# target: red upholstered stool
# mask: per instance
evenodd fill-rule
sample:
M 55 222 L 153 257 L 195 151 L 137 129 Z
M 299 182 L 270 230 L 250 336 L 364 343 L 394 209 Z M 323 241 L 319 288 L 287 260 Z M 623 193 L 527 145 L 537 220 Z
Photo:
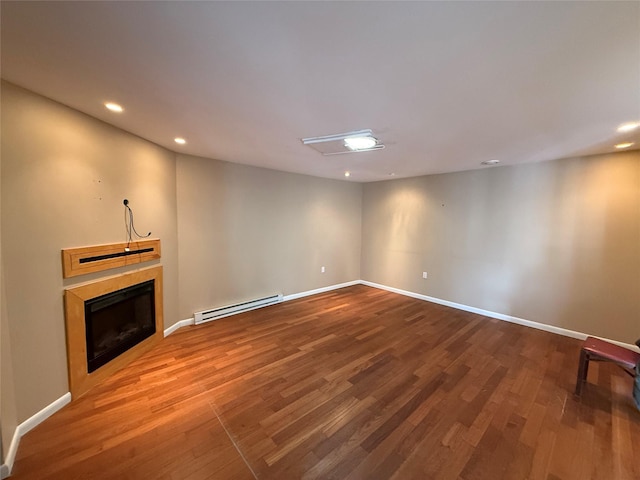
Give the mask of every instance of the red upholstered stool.
M 588 337 L 585 341 L 581 349 L 580 358 L 575 394 L 579 396 L 581 395 L 583 385 L 587 379 L 588 369 L 590 361 L 608 361 L 616 364 L 623 368 L 626 372 L 633 376 L 635 375 L 635 369 L 640 361 L 640 353 L 628 349 L 593 337 Z

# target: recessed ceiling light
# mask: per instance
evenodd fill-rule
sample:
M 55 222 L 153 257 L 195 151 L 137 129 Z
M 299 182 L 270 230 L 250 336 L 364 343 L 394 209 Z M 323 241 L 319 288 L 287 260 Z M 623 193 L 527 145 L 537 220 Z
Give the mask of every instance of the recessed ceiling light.
M 110 102 L 108 102 L 104 104 L 106 108 L 113 112 L 119 113 L 123 112 L 123 107 L 118 104 Z
M 349 137 L 344 140 L 346 147 L 354 151 L 361 150 L 371 149 L 377 145 L 377 141 L 374 137 L 370 136 L 359 136 L 357 137 Z
M 392 177 L 396 175 L 394 172 L 392 172 L 387 175 Z
M 635 144 L 631 142 L 625 142 L 627 143 L 622 143 L 615 145 L 615 148 L 618 149 L 624 149 L 629 147 Z
M 173 140 L 177 143 L 182 145 L 186 144 L 186 140 L 185 139 L 180 137 L 177 137 Z
M 350 172 L 348 171 L 347 170 L 344 174 L 345 177 L 350 177 Z
M 618 127 L 617 131 L 620 132 L 628 132 L 636 129 L 636 128 L 640 127 L 640 122 L 627 122 L 629 123 L 622 124 Z
M 496 165 L 500 163 L 500 160 L 494 159 L 490 160 L 489 160 L 481 162 L 482 165 Z

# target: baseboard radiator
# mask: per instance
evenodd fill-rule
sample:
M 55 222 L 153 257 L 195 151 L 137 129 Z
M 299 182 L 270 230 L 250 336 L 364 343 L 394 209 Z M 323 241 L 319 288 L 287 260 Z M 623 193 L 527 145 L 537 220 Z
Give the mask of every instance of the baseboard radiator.
M 281 303 L 283 300 L 283 294 L 277 294 L 269 296 L 236 304 L 197 312 L 194 315 L 196 325 L 199 324 L 236 314 L 270 305 Z

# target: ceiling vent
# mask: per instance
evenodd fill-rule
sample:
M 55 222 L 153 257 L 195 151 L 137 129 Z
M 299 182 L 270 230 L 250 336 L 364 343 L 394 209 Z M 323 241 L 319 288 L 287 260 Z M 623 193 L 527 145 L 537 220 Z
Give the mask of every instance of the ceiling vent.
M 316 137 L 305 138 L 301 139 L 302 143 L 310 147 L 326 156 L 333 155 L 378 150 L 385 148 L 384 144 L 377 138 L 373 134 L 372 129 L 361 130 L 338 134 Z

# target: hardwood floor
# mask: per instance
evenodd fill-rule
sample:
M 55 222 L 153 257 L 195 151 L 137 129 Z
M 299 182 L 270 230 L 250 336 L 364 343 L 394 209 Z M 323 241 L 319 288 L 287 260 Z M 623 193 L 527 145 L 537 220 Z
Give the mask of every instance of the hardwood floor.
M 47 420 L 22 439 L 13 473 L 15 479 L 273 479 L 321 478 L 326 479 L 619 479 L 640 479 L 640 455 L 632 449 L 640 445 L 640 414 L 631 403 L 631 378 L 608 364 L 592 364 L 581 401 L 572 396 L 581 342 L 364 286 L 354 286 L 179 330 L 147 354 Z

